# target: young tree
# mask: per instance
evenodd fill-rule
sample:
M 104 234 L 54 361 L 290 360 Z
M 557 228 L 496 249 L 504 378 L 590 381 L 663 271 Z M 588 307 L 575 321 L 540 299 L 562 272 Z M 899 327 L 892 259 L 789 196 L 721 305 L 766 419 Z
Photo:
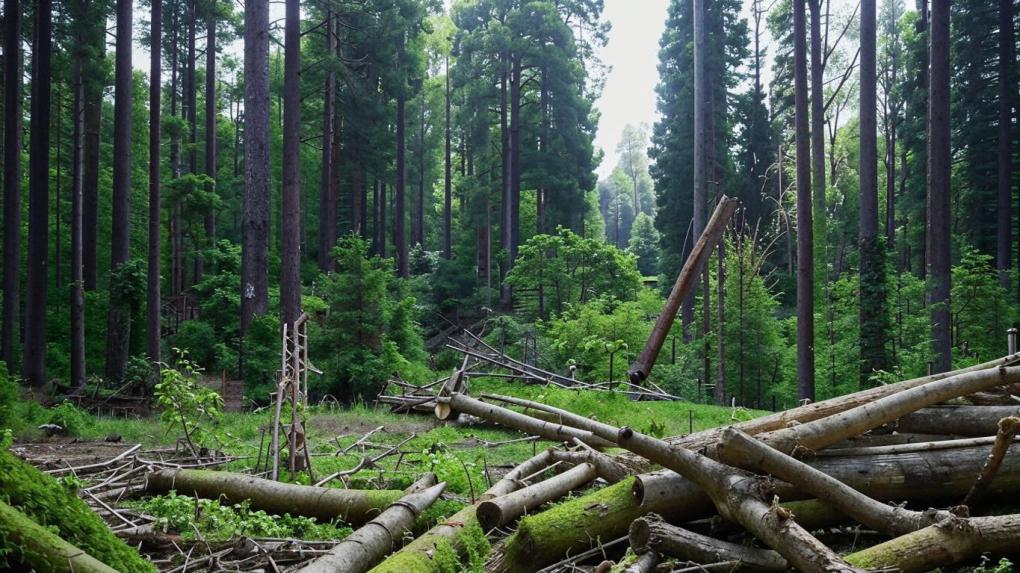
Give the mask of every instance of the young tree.
M 806 18 L 804 3 L 809 0 L 794 0 L 794 38 L 796 153 L 797 224 L 797 365 L 798 395 L 801 400 L 814 400 L 815 392 L 814 367 L 814 317 L 813 290 L 814 276 L 810 147 L 808 119 Z
M 161 138 L 161 78 L 162 66 L 161 62 L 162 28 L 162 0 L 151 0 L 150 60 L 149 129 L 149 199 L 147 285 L 147 354 L 149 359 L 157 363 L 161 360 L 160 342 L 161 328 L 160 268 L 161 244 L 161 199 L 160 178 L 161 156 L 160 152 Z
M 244 38 L 245 118 L 244 140 L 245 160 L 244 222 L 242 235 L 241 320 L 241 333 L 245 332 L 253 319 L 266 313 L 268 309 L 268 268 L 270 196 L 269 117 L 269 0 L 250 0 L 246 5 Z
M 122 381 L 129 351 L 131 316 L 127 303 L 114 295 L 119 285 L 115 284 L 117 271 L 129 259 L 130 223 L 132 100 L 132 32 L 133 0 L 117 0 L 117 27 L 115 73 L 114 130 L 112 235 L 111 244 L 111 296 L 108 315 L 106 375 L 110 381 Z
M 4 53 L 4 146 L 3 164 L 4 168 L 3 289 L 2 324 L 0 328 L 0 360 L 4 361 L 9 372 L 16 372 L 15 362 L 16 350 L 19 333 L 21 202 L 21 118 L 22 114 L 21 33 L 21 4 L 19 0 L 5 0 Z
M 281 324 L 293 326 L 300 313 L 301 299 L 300 265 L 301 249 L 300 167 L 301 126 L 300 69 L 301 64 L 300 43 L 300 0 L 286 0 L 284 83 L 283 164 L 280 299 Z
M 877 120 L 876 57 L 876 0 L 862 0 L 861 9 L 860 128 L 860 156 L 859 173 L 860 205 L 859 209 L 860 289 L 859 319 L 860 323 L 860 383 L 863 387 L 877 371 L 889 370 L 886 346 L 885 269 L 884 250 L 879 244 L 878 227 Z
M 50 0 L 41 0 L 36 4 L 35 18 L 31 104 L 31 129 L 29 167 L 29 210 L 28 271 L 22 375 L 25 381 L 37 392 L 43 391 L 46 385 L 46 352 L 48 269 L 49 154 L 51 109 L 51 88 L 52 6 Z
M 951 227 L 950 173 L 952 160 L 950 149 L 950 0 L 931 0 L 929 34 L 930 56 L 928 134 L 928 217 L 927 234 L 928 270 L 931 282 L 929 297 L 931 313 L 931 331 L 936 357 L 934 373 L 950 371 L 952 363 L 951 310 Z

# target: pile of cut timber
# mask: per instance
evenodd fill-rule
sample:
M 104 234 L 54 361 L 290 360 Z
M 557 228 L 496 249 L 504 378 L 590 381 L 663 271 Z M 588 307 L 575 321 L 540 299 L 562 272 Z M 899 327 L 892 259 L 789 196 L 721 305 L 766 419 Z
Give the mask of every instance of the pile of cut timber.
M 1020 444 L 1014 440 L 1020 425 L 1020 354 L 968 368 L 870 389 L 731 426 L 663 440 L 596 421 L 543 404 L 499 396 L 471 397 L 459 391 L 436 397 L 436 411 L 446 417 L 463 413 L 574 447 L 542 454 L 562 472 L 510 494 L 491 495 L 469 509 L 470 519 L 488 531 L 513 531 L 496 549 L 489 568 L 509 572 L 572 570 L 588 557 L 593 565 L 614 554 L 606 545 L 622 549 L 629 539 L 630 571 L 652 571 L 668 559 L 703 567 L 743 566 L 767 570 L 840 571 L 876 570 L 923 571 L 976 559 L 982 555 L 1007 556 L 1020 551 L 1020 468 Z M 596 479 L 610 484 L 515 522 L 517 518 Z M 845 526 L 853 527 L 856 550 L 849 550 Z M 612 455 L 604 452 L 616 447 L 625 451 Z M 861 550 L 861 539 L 872 540 Z

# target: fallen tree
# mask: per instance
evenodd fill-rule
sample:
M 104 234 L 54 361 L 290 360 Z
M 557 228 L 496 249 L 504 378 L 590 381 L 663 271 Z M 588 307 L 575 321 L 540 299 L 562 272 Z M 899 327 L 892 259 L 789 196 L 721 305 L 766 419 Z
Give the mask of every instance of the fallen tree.
M 326 554 L 301 569 L 299 573 L 363 573 L 381 560 L 397 545 L 419 515 L 436 501 L 446 486 L 445 482 L 419 492 L 409 494 L 393 504 L 379 515 L 338 544 Z
M 997 433 L 999 419 L 1020 416 L 1020 406 L 982 406 L 960 405 L 945 405 L 925 408 L 905 415 L 890 425 L 899 432 L 947 434 L 957 436 L 989 436 Z
M 59 537 L 46 528 L 36 523 L 12 507 L 0 501 L 0 546 L 11 553 L 2 556 L 0 566 L 5 558 L 11 566 L 22 566 L 30 570 L 58 573 L 117 573 L 117 571 Z
M 629 531 L 629 540 L 632 548 L 639 553 L 653 552 L 668 556 L 705 564 L 727 561 L 739 561 L 741 566 L 754 570 L 767 571 L 786 571 L 789 567 L 788 563 L 777 551 L 765 550 L 720 540 L 668 524 L 659 515 L 651 514 L 633 521 Z
M 571 491 L 595 479 L 596 475 L 595 466 L 589 463 L 582 463 L 556 476 L 510 493 L 481 502 L 477 509 L 477 518 L 484 532 L 505 525 L 530 510 L 562 497 Z
M 258 478 L 250 475 L 219 471 L 204 470 L 176 469 L 156 471 L 148 476 L 145 490 L 151 494 L 164 494 L 174 490 L 183 495 L 194 496 L 207 499 L 222 499 L 233 505 L 249 499 L 252 508 L 281 515 L 285 513 L 315 518 L 323 521 L 338 520 L 354 525 L 363 524 L 377 515 L 404 495 L 400 490 L 349 490 L 289 484 Z

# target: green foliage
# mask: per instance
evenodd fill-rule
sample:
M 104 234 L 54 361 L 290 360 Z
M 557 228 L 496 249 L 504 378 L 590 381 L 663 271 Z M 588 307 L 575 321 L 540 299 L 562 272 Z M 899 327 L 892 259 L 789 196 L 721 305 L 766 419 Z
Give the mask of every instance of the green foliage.
M 100 517 L 91 510 L 77 495 L 70 483 L 66 485 L 26 464 L 5 450 L 0 450 L 0 500 L 16 508 L 38 524 L 46 527 L 67 541 L 117 570 L 142 573 L 155 572 L 156 568 L 114 535 Z M 0 569 L 9 564 L 5 560 L 8 556 L 0 554 Z M 6 545 L 0 531 L 0 547 Z
M 10 429 L 15 422 L 15 417 L 17 413 L 20 397 L 20 390 L 15 380 L 8 375 L 6 364 L 0 361 L 0 430 L 6 429 Z
M 952 268 L 952 314 L 954 330 L 954 366 L 960 367 L 992 359 L 1004 353 L 1004 333 L 1013 323 L 1016 316 L 1016 304 L 1011 302 L 1014 298 L 1000 285 L 991 255 L 983 254 L 968 246 L 964 248 L 959 263 Z
M 643 276 L 655 276 L 658 272 L 658 253 L 659 235 L 654 226 L 653 219 L 644 213 L 640 213 L 635 220 L 627 250 L 636 257 L 638 269 Z
M 178 532 L 186 539 L 193 540 L 199 537 L 208 541 L 229 541 L 240 536 L 251 537 L 294 538 L 309 540 L 340 540 L 350 535 L 352 529 L 337 523 L 318 523 L 316 519 L 286 514 L 280 516 L 272 515 L 260 510 L 251 510 L 248 500 L 233 506 L 221 504 L 218 500 L 199 499 L 188 496 L 181 496 L 172 491 L 167 495 L 155 497 L 131 504 L 158 519 L 158 526 Z
M 974 568 L 973 573 L 1014 573 L 1014 565 L 1008 558 L 1002 558 L 997 562 L 990 562 L 987 556 L 983 556 L 981 566 Z
M 84 434 L 92 424 L 93 420 L 88 413 L 80 409 L 70 402 L 65 401 L 48 410 L 49 414 L 48 423 L 57 425 L 63 428 L 66 434 L 72 436 L 78 436 Z
M 543 310 L 550 309 L 555 315 L 564 312 L 568 305 L 587 302 L 600 297 L 613 297 L 622 301 L 634 301 L 640 288 L 640 276 L 634 256 L 600 240 L 582 237 L 570 230 L 560 227 L 554 235 L 535 235 L 520 247 L 517 262 L 505 281 L 514 287 L 517 293 L 524 293 L 529 299 L 525 311 L 540 316 Z M 544 309 L 538 306 L 537 293 L 541 287 L 545 296 Z
M 215 429 L 221 418 L 223 401 L 221 396 L 211 389 L 203 386 L 199 383 L 200 371 L 197 365 L 188 360 L 183 353 L 172 366 L 164 364 L 160 372 L 160 381 L 155 387 L 155 403 L 161 411 L 160 418 L 167 434 L 177 429 L 183 434 L 182 438 L 191 451 L 197 453 L 201 447 L 218 446 L 224 441 Z
M 321 277 L 319 288 L 328 307 L 320 322 L 321 335 L 314 341 L 314 355 L 321 357 L 318 365 L 326 371 L 321 389 L 348 404 L 364 396 L 373 396 L 387 377 L 395 373 L 412 380 L 423 374 L 424 351 L 420 333 L 416 323 L 417 313 L 415 299 L 405 294 L 405 285 L 393 277 L 393 260 L 369 256 L 367 243 L 357 236 L 349 235 L 341 238 L 334 252 L 336 272 Z

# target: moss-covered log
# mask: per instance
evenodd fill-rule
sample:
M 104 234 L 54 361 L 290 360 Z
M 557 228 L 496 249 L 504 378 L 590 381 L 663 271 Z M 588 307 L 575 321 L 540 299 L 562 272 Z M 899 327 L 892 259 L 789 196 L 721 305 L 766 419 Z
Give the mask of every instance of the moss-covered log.
M 276 514 L 287 514 L 311 517 L 324 521 L 337 519 L 349 524 L 360 525 L 370 520 L 404 495 L 400 490 L 346 490 L 281 483 L 248 475 L 221 471 L 179 469 L 158 471 L 149 476 L 146 488 L 150 494 L 163 494 L 175 489 L 180 494 L 210 499 L 222 499 L 233 505 L 249 499 L 252 508 Z
M 116 570 L 134 573 L 155 573 L 156 568 L 136 551 L 114 535 L 104 521 L 80 499 L 72 489 L 17 458 L 4 449 L 0 449 L 0 500 L 22 513 L 33 522 L 49 531 L 56 532 L 63 540 Z M 5 547 L 10 543 L 0 540 L 0 548 Z M 0 569 L 3 569 L 3 557 L 0 555 Z
M 115 570 L 36 523 L 12 507 L 0 501 L 0 545 L 7 553 L 0 561 L 1 569 L 5 560 L 12 571 L 24 568 L 31 570 L 52 573 L 118 573 Z
M 921 573 L 973 559 L 982 554 L 1003 556 L 1016 553 L 1020 547 L 1020 515 L 1008 515 L 963 519 L 951 519 L 845 556 L 847 561 L 857 566 L 875 570 L 893 570 L 903 573 Z

